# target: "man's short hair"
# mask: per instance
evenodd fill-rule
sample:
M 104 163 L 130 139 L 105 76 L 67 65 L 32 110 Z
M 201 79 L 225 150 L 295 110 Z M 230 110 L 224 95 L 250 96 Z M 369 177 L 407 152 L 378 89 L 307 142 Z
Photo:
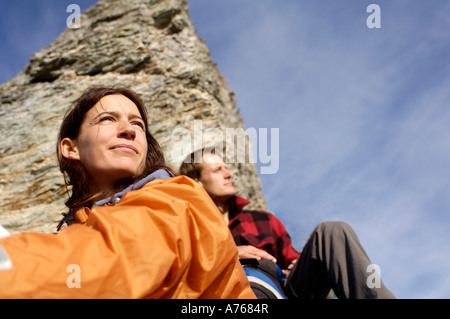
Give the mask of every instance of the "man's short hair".
M 197 150 L 193 152 L 185 158 L 179 169 L 179 175 L 185 175 L 191 178 L 196 180 L 200 179 L 203 166 L 202 164 L 203 160 L 203 155 L 208 154 L 216 155 L 221 156 L 223 151 L 219 150 L 214 146 L 210 147 L 205 147 L 201 149 Z

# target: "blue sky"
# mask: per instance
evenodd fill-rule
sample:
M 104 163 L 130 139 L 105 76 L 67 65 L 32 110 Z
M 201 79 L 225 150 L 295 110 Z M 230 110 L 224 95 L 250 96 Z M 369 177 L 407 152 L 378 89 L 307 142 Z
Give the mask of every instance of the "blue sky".
M 200 37 L 204 38 L 214 60 L 236 94 L 237 105 L 247 128 L 279 128 L 279 169 L 276 174 L 262 175 L 263 191 L 269 207 L 285 224 L 299 250 L 317 223 L 327 220 L 344 220 L 353 226 L 373 263 L 380 265 L 382 279 L 398 298 L 450 298 L 449 210 L 450 206 L 450 67 L 447 62 L 450 52 L 450 2 L 437 0 L 310 1 L 306 0 L 189 0 L 192 18 Z M 69 3 L 78 3 L 83 11 L 96 1 L 31 1 L 15 0 L 3 4 L 0 13 L 0 83 L 7 81 L 26 65 L 31 54 L 52 42 L 64 29 L 67 17 L 66 8 Z M 367 5 L 377 3 L 381 9 L 381 29 L 367 28 Z

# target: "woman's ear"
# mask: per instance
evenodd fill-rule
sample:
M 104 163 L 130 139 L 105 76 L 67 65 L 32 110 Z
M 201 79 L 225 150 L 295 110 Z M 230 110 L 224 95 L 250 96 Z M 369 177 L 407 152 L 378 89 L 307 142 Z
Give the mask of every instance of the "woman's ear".
M 60 144 L 60 148 L 61 154 L 64 158 L 69 159 L 76 160 L 80 160 L 80 157 L 75 143 L 72 139 L 68 138 L 65 138 L 61 140 Z

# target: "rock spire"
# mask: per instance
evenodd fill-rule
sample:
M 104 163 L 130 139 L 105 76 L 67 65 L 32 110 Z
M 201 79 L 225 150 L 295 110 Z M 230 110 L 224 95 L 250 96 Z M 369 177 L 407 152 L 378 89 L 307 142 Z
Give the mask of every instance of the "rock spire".
M 171 165 L 177 169 L 185 155 L 198 145 L 206 145 L 217 138 L 217 132 L 223 132 L 223 138 L 227 128 L 243 128 L 244 124 L 235 105 L 233 93 L 227 88 L 226 82 L 211 59 L 204 41 L 198 37 L 189 16 L 189 10 L 186 0 L 102 0 L 85 11 L 80 18 L 81 26 L 75 29 L 68 28 L 50 45 L 32 55 L 28 64 L 17 76 L 0 86 L 0 131 L 3 137 L 0 142 L 0 223 L 11 232 L 29 231 L 54 232 L 62 212 L 67 212 L 64 203 L 67 198 L 63 177 L 58 168 L 55 151 L 57 132 L 63 116 L 68 107 L 87 88 L 94 85 L 123 85 L 131 88 L 140 94 L 149 110 L 151 132 L 162 146 Z M 253 163 L 239 163 L 229 165 L 235 174 L 235 182 L 240 194 L 252 200 L 254 208 L 265 208 L 265 202 L 261 192 L 261 184 Z M 196 130 L 201 133 L 201 143 L 191 134 Z

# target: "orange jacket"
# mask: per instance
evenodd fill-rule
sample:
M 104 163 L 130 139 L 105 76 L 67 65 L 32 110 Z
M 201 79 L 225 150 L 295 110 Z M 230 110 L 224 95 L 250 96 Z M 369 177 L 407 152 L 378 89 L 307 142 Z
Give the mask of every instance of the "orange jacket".
M 212 298 L 255 298 L 237 256 L 237 249 L 227 227 L 215 205 L 200 185 L 184 175 L 164 180 L 153 180 L 140 189 L 126 193 L 117 205 L 100 206 L 77 212 L 78 218 L 87 218 L 84 224 L 73 224 L 57 234 L 47 234 L 27 232 L 0 239 L 0 246 L 12 261 L 12 269 L 0 271 L 0 298 Z

